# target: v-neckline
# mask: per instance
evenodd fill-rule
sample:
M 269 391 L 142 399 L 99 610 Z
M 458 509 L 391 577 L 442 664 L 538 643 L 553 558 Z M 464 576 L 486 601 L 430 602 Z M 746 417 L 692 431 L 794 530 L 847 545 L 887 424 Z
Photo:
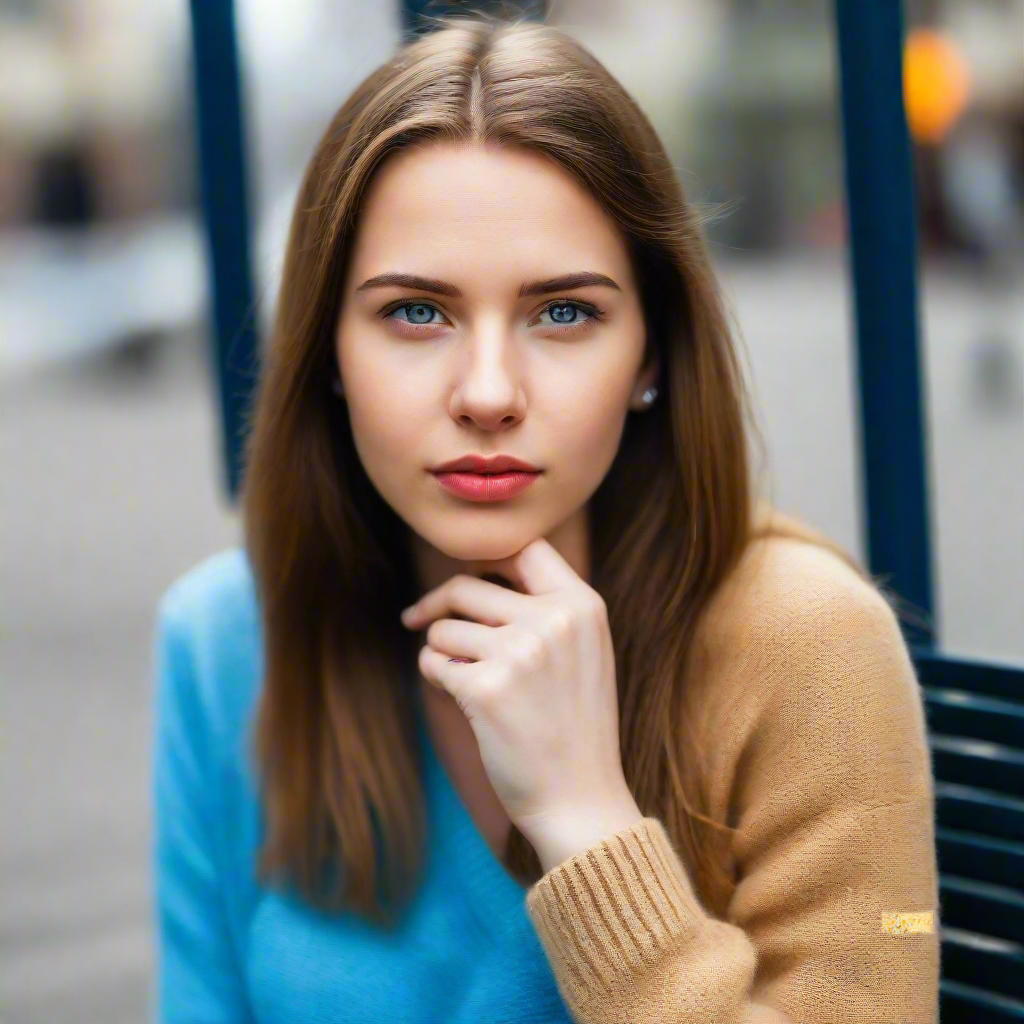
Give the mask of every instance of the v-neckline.
M 434 746 L 423 709 L 421 695 L 416 693 L 416 714 L 423 758 L 426 785 L 437 801 L 430 825 L 432 829 L 443 823 L 451 826 L 440 838 L 439 847 L 452 849 L 452 861 L 459 864 L 463 872 L 457 880 L 464 888 L 475 919 L 482 930 L 497 940 L 503 940 L 521 930 L 524 925 L 533 928 L 525 912 L 525 897 L 528 890 L 509 874 L 504 864 L 495 856 L 486 840 L 474 823 Z

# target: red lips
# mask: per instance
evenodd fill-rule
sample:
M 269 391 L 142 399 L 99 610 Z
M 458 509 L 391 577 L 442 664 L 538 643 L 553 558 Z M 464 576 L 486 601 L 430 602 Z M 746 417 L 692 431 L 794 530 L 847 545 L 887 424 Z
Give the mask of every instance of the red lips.
M 467 472 L 491 475 L 509 472 L 523 472 L 534 473 L 541 472 L 539 468 L 529 463 L 509 455 L 501 454 L 486 457 L 474 454 L 470 454 L 450 461 L 433 468 L 432 472 L 436 473 L 449 472 Z

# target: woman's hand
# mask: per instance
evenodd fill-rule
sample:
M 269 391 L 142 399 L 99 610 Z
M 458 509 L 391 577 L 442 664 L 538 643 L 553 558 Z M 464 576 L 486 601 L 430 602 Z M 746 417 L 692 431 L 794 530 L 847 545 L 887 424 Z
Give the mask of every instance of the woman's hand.
M 403 613 L 403 624 L 410 629 L 428 628 L 418 664 L 424 679 L 450 693 L 474 730 L 486 774 L 511 821 L 538 850 L 546 841 L 556 860 L 574 853 L 572 835 L 584 836 L 600 820 L 593 843 L 609 832 L 641 818 L 625 781 L 621 762 L 614 654 L 605 605 L 601 597 L 582 580 L 547 540 L 540 538 L 494 568 L 527 592 L 523 594 L 469 575 L 456 575 L 430 592 Z M 468 617 L 473 622 L 450 618 L 451 613 Z M 451 658 L 470 659 L 469 663 L 451 662 Z

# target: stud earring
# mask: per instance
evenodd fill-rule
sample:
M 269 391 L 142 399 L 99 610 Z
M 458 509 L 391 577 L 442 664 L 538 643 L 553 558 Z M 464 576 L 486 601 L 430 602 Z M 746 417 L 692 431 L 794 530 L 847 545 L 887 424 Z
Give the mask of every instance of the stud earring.
M 642 394 L 642 401 L 649 406 L 653 403 L 659 392 L 656 387 L 650 387 Z

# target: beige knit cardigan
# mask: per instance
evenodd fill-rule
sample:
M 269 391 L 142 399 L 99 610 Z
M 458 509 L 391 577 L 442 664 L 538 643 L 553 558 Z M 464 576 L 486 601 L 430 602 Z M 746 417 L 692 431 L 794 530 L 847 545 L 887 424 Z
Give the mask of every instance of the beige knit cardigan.
M 588 1024 L 936 1024 L 940 966 L 939 915 L 933 781 L 921 691 L 893 612 L 878 590 L 826 548 L 791 538 L 755 542 L 701 620 L 686 681 L 685 713 L 706 751 L 700 785 L 709 796 L 711 817 L 733 826 L 722 866 L 736 881 L 723 915 L 710 914 L 661 821 L 649 817 L 550 870 L 527 892 L 527 909 L 574 1021 Z

